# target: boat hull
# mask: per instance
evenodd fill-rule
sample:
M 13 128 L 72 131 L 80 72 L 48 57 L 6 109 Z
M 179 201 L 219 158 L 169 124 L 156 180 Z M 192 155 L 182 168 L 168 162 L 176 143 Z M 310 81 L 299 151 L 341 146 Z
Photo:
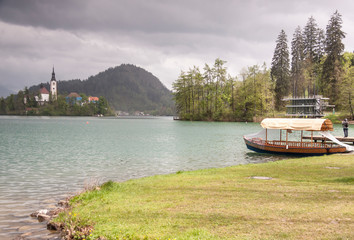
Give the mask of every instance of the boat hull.
M 265 141 L 252 141 L 252 139 L 248 139 L 244 137 L 244 140 L 246 145 L 248 149 L 258 152 L 267 153 L 289 154 L 300 155 L 322 155 L 326 154 L 343 153 L 347 151 L 345 147 L 340 146 L 330 147 L 326 147 L 326 145 L 323 145 L 324 147 L 311 147 L 301 147 L 282 145 L 270 145 L 265 143 Z

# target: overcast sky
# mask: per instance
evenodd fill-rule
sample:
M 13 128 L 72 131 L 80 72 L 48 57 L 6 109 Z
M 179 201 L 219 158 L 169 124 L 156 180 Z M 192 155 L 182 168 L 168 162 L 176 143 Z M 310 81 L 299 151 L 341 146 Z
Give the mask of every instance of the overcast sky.
M 277 37 L 282 28 L 288 36 L 289 47 L 296 26 L 304 27 L 309 17 L 313 16 L 319 27 L 325 29 L 330 18 L 337 9 L 343 17 L 343 31 L 347 33 L 344 41 L 346 51 L 354 51 L 354 0 L 316 0 L 310 1 L 296 0 L 133 0 L 0 0 L 0 94 L 7 88 L 16 92 L 24 87 L 50 81 L 52 66 L 55 68 L 57 80 L 85 79 L 109 68 L 128 63 L 144 68 L 160 79 L 164 85 L 170 89 L 173 81 L 178 78 L 181 70 L 187 70 L 195 65 L 203 68 L 205 63 L 212 65 L 216 57 L 227 61 L 228 72 L 233 76 L 237 76 L 242 68 L 265 62 L 269 68 L 273 54 Z

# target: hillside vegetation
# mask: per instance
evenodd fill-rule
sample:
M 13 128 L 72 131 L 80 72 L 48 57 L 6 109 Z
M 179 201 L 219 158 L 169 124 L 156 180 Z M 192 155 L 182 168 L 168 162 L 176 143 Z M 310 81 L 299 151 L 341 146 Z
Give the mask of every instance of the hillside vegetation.
M 162 115 L 173 115 L 173 108 L 172 93 L 154 75 L 139 67 L 128 64 L 122 64 L 122 65 L 109 69 L 94 76 L 89 77 L 87 80 L 80 80 L 58 81 L 58 93 L 64 95 L 72 92 L 83 93 L 89 96 L 104 96 L 107 100 L 111 108 L 117 111 L 123 111 L 130 112 L 139 111 Z M 30 88 L 30 91 L 38 91 L 39 85 Z M 48 90 L 49 84 L 43 84 Z

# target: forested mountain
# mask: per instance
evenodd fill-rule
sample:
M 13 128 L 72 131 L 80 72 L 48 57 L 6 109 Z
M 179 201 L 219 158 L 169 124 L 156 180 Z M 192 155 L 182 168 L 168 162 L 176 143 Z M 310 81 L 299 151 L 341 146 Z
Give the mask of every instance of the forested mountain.
M 90 77 L 86 80 L 80 80 L 58 81 L 58 94 L 65 95 L 71 92 L 83 93 L 89 96 L 104 96 L 108 101 L 110 106 L 117 111 L 124 111 L 128 112 L 141 111 L 150 113 L 163 115 L 167 114 L 169 115 L 173 114 L 173 107 L 172 94 L 154 75 L 139 67 L 128 64 L 123 64 L 117 67 L 110 68 L 105 71 Z M 29 92 L 38 91 L 39 85 L 30 87 Z M 49 83 L 43 85 L 49 90 Z

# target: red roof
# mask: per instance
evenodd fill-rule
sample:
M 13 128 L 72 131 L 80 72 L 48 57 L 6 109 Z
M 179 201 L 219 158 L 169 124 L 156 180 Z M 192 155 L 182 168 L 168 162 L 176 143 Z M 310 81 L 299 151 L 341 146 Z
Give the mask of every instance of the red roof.
M 75 97 L 73 98 L 81 97 L 78 93 L 74 92 L 72 92 L 68 95 L 66 96 L 70 98 Z
M 90 101 L 99 101 L 99 98 L 98 97 L 94 97 L 91 96 L 87 99 Z
M 40 93 L 43 94 L 49 94 L 48 90 L 44 87 L 43 86 L 40 90 Z

